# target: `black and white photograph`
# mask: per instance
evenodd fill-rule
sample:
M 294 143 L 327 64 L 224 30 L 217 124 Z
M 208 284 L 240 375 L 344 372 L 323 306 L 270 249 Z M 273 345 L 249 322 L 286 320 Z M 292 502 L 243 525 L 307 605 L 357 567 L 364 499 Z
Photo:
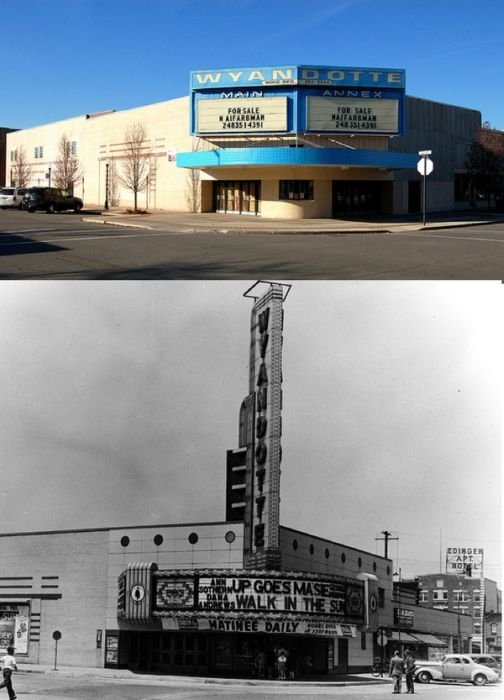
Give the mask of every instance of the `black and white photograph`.
M 501 576 L 502 332 L 502 285 L 497 282 L 304 282 L 251 280 L 240 282 L 31 282 L 2 284 L 1 324 L 2 440 L 3 463 L 0 554 L 3 569 L 0 632 L 4 650 L 15 646 L 18 667 L 46 669 L 47 674 L 17 674 L 15 680 L 37 691 L 42 679 L 61 684 L 59 669 L 75 669 L 60 689 L 64 697 L 112 697 L 118 686 L 97 691 L 100 684 L 120 684 L 121 697 L 168 697 L 187 678 L 243 679 L 260 684 L 251 693 L 265 697 L 282 692 L 325 694 L 328 683 L 353 683 L 351 692 L 391 693 L 390 660 L 395 650 L 404 665 L 406 648 L 414 660 L 414 683 L 427 692 L 458 679 L 498 689 Z M 78 670 L 101 667 L 105 678 L 83 679 Z M 224 684 L 214 692 L 233 695 L 237 689 Z M 168 687 L 161 691 L 153 679 L 167 677 Z M 468 676 L 454 676 L 463 662 Z

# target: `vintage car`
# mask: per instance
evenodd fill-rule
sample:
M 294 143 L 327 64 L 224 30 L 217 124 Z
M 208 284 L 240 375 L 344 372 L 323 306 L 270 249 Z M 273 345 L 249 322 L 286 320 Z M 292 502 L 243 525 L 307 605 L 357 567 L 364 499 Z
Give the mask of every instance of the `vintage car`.
M 434 662 L 424 661 L 417 661 L 415 669 L 415 679 L 420 682 L 427 683 L 432 680 L 441 681 L 461 681 L 470 682 L 476 685 L 483 685 L 487 683 L 498 682 L 499 678 L 498 674 L 489 667 L 475 662 L 469 654 L 453 654 L 442 657 L 441 661 Z

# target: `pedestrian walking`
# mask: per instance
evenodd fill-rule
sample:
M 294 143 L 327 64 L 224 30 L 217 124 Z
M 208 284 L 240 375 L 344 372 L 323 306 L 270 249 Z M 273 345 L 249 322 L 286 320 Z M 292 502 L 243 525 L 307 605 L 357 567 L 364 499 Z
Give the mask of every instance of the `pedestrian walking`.
M 415 664 L 415 660 L 410 650 L 406 648 L 404 661 L 407 692 L 409 694 L 414 694 L 414 684 Z
M 389 674 L 394 680 L 394 687 L 393 694 L 401 693 L 402 676 L 404 672 L 404 662 L 400 655 L 398 650 L 396 650 L 390 662 Z
M 16 695 L 12 687 L 12 672 L 17 670 L 16 660 L 14 656 L 14 651 L 13 647 L 7 647 L 7 654 L 3 656 L 0 660 L 2 667 L 3 677 L 4 681 L 0 684 L 0 688 L 6 687 L 9 695 L 9 700 L 16 700 Z

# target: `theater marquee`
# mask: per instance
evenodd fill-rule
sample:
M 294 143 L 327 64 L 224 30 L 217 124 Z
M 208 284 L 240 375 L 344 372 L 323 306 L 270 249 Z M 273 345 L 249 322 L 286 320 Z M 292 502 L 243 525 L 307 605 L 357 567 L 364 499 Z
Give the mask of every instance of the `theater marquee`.
M 180 576 L 162 572 L 156 572 L 155 611 L 177 611 L 209 613 L 250 613 L 257 616 L 265 613 L 286 616 L 307 615 L 311 618 L 326 617 L 333 624 L 344 622 L 363 624 L 365 611 L 364 584 L 360 581 L 314 578 L 303 576 L 269 576 L 231 575 L 224 572 L 206 576 L 203 572 L 192 576 Z

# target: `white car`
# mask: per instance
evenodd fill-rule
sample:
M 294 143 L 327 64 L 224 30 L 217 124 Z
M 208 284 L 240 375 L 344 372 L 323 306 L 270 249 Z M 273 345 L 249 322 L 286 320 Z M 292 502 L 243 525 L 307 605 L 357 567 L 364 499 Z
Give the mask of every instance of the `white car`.
M 2 187 L 0 190 L 0 208 L 4 209 L 9 207 L 22 208 L 23 198 L 27 188 L 7 187 Z
M 423 683 L 427 683 L 433 680 L 439 681 L 443 680 L 448 681 L 461 681 L 470 682 L 478 686 L 499 681 L 499 676 L 495 671 L 487 666 L 477 663 L 467 654 L 453 654 L 442 657 L 441 661 L 434 662 L 422 661 L 417 661 L 415 668 L 415 676 L 416 680 Z

